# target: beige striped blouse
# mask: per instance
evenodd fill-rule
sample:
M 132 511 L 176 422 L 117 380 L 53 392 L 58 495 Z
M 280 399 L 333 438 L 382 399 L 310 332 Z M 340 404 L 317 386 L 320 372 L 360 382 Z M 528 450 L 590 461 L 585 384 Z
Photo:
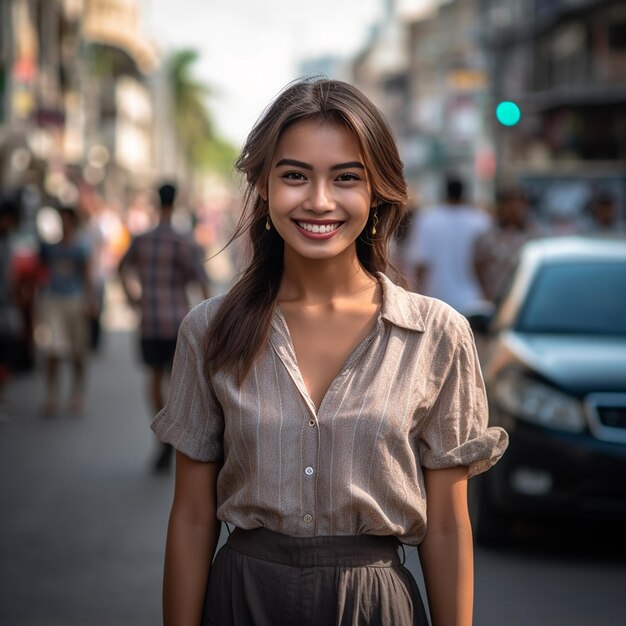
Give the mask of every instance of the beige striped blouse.
M 219 296 L 197 305 L 185 319 L 180 329 L 167 404 L 151 425 L 158 437 L 193 459 L 204 461 L 224 460 L 218 479 L 218 518 L 246 530 L 261 526 L 291 536 L 374 534 L 397 536 L 403 543 L 416 544 L 422 540 L 426 526 L 426 506 L 423 468 L 469 467 L 470 476 L 486 470 L 501 457 L 509 441 L 504 429 L 487 426 L 487 408 L 484 387 L 471 331 L 465 319 L 443 302 L 405 291 L 379 273 L 384 298 L 376 326 L 348 358 L 316 410 L 301 377 L 286 322 L 278 306 L 275 310 L 268 340 L 243 385 L 238 387 L 233 376 L 219 371 L 208 380 L 204 373 L 204 334 L 223 297 Z

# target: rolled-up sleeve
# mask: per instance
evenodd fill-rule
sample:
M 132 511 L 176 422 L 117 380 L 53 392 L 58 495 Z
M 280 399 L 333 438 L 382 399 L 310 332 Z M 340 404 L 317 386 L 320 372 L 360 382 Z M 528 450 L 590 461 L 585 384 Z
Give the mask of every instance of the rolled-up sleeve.
M 449 368 L 421 431 L 418 446 L 422 466 L 428 469 L 441 469 L 467 465 L 470 477 L 487 470 L 499 460 L 508 445 L 508 434 L 501 427 L 488 427 L 488 407 L 484 384 L 473 337 L 467 321 L 459 316 L 454 333 L 456 337 L 456 348 L 451 351 L 452 356 Z
M 169 444 L 192 459 L 208 462 L 223 460 L 223 439 L 224 421 L 222 408 L 215 395 L 210 378 L 205 374 L 204 343 L 204 333 L 206 329 L 206 317 L 200 310 L 192 310 L 184 319 L 179 330 L 168 396 L 166 404 L 153 421 L 151 427 L 161 441 Z

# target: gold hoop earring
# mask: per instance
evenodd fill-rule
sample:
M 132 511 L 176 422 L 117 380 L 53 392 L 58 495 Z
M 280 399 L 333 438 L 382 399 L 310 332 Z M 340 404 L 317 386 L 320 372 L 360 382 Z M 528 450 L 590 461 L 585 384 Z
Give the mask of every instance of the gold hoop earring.
M 269 214 L 266 218 L 266 221 L 265 228 L 267 231 L 271 230 L 271 225 L 269 217 Z
M 374 237 L 377 233 L 378 217 L 377 213 L 377 209 L 375 209 L 372 220 L 372 226 L 371 233 Z

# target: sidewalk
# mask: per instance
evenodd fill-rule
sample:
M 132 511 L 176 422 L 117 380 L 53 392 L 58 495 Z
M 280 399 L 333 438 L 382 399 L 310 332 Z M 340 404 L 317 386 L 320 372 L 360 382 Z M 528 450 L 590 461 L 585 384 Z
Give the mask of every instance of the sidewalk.
M 12 381 L 6 395 L 10 408 L 0 413 L 0 470 L 3 478 L 0 489 L 0 624 L 8 626 L 152 626 L 161 622 L 160 601 L 164 540 L 173 484 L 172 476 L 154 476 L 149 467 L 157 446 L 149 427 L 150 417 L 144 397 L 144 373 L 135 356 L 135 334 L 129 330 L 108 330 L 103 337 L 102 352 L 92 359 L 89 369 L 89 386 L 84 414 L 80 417 L 61 412 L 56 418 L 44 418 L 38 415 L 43 396 L 43 373 L 40 369 Z

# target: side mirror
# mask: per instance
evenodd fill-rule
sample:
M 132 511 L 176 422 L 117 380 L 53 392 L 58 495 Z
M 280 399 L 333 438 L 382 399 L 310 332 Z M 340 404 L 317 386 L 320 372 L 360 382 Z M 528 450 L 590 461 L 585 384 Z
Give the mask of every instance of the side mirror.
M 481 335 L 483 336 L 488 334 L 490 325 L 495 313 L 495 306 L 493 303 L 484 301 L 479 303 L 469 311 L 466 312 L 465 315 L 473 332 L 477 335 Z

